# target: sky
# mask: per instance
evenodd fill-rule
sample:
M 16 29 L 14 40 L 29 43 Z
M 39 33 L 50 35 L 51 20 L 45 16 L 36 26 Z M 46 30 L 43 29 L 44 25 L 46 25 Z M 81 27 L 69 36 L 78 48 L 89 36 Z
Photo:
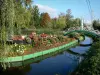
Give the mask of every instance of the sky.
M 91 18 L 88 8 L 86 1 L 87 0 L 34 0 L 33 5 L 37 5 L 41 14 L 43 12 L 48 12 L 49 14 L 52 18 L 57 17 L 58 17 L 58 16 L 61 12 L 66 13 L 67 9 L 71 9 L 72 14 L 74 17 L 75 18 L 83 18 L 85 22 L 90 23 L 91 22 Z M 90 0 L 91 7 L 93 12 L 93 19 L 100 19 L 100 14 L 99 16 L 100 10 L 100 0 Z

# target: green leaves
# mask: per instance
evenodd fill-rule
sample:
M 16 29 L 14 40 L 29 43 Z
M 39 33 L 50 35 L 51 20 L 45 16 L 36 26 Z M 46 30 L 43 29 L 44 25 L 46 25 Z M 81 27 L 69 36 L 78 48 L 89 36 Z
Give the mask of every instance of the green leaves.
M 100 21 L 98 20 L 94 20 L 92 24 L 93 24 L 94 29 L 96 29 L 100 30 Z
M 40 21 L 39 23 L 40 19 L 39 15 L 40 15 L 38 6 L 33 6 L 32 14 L 32 18 L 31 22 L 32 20 L 32 24 L 33 22 L 35 27 L 39 27 L 40 23 Z
M 99 41 L 95 43 L 94 43 L 90 49 L 87 54 L 88 54 L 86 58 L 78 68 L 76 73 L 75 73 L 75 75 L 78 73 L 77 75 L 98 75 L 100 74 L 100 41 Z
M 18 44 L 14 44 L 12 48 L 11 47 L 12 52 L 19 53 L 19 54 L 23 54 L 24 52 L 25 49 L 26 51 L 26 46 L 24 45 L 19 44 L 21 45 Z
M 45 28 L 47 27 L 51 27 L 48 25 L 52 25 L 49 23 L 51 23 L 51 19 L 48 13 L 46 13 L 48 12 L 44 13 L 40 16 L 42 17 L 41 22 L 41 26 Z

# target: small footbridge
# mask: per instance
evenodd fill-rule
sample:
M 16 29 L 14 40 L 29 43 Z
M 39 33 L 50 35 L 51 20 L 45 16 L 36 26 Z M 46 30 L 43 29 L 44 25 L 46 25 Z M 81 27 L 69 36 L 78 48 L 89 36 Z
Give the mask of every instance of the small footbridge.
M 100 31 L 96 30 L 95 30 L 92 28 L 88 26 L 83 26 L 85 27 L 82 26 L 80 27 L 72 27 L 65 31 L 64 30 L 64 35 L 67 35 L 73 32 L 76 32 L 81 33 L 87 36 L 89 36 L 93 38 L 100 38 Z

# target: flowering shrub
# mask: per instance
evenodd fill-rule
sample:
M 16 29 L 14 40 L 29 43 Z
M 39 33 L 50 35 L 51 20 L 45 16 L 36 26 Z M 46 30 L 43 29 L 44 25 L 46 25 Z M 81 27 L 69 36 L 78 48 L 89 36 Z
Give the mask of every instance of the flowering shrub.
M 24 53 L 24 49 L 25 51 L 26 49 L 25 45 L 20 45 L 15 43 L 13 47 L 12 48 L 13 51 L 18 53 L 19 54 L 23 54 Z
M 80 34 L 76 32 L 72 32 L 74 33 L 70 33 L 68 36 L 71 38 L 75 38 L 80 36 Z
M 48 39 L 51 44 L 55 44 L 56 42 L 57 41 L 53 38 L 48 38 Z
M 40 35 L 42 38 L 47 38 L 49 36 L 47 34 L 43 33 Z
M 26 43 L 31 43 L 32 42 L 31 38 L 27 37 L 25 39 Z
M 57 39 L 58 37 L 59 41 L 61 41 L 62 42 L 63 40 L 63 36 L 58 36 Z
M 12 40 L 24 40 L 25 36 L 15 35 L 12 37 Z

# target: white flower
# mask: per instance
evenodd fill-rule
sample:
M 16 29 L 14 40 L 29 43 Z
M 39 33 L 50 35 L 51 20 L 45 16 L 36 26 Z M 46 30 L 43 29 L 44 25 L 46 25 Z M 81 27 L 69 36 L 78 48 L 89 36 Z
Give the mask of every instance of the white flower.
M 16 42 L 14 45 L 17 46 Z
M 19 52 L 19 50 L 15 50 L 18 52 Z

